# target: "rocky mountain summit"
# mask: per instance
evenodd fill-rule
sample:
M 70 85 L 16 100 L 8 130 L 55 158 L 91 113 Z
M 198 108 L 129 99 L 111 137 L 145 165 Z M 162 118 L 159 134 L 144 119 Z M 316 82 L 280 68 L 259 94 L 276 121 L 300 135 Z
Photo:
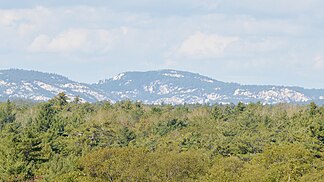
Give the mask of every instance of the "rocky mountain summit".
M 0 70 L 0 100 L 15 99 L 26 99 L 34 101 L 44 101 L 48 100 L 61 92 L 65 92 L 72 100 L 76 96 L 80 97 L 82 101 L 89 102 L 94 102 L 106 100 L 113 102 L 124 100 L 140 101 L 147 104 L 159 104 L 163 103 L 168 104 L 188 104 L 223 103 L 221 104 L 244 102 L 242 103 L 259 102 L 266 104 L 287 103 L 292 103 L 305 104 L 313 101 L 318 104 L 324 104 L 324 89 L 306 89 L 299 87 L 277 86 L 266 85 L 262 86 L 254 85 L 242 85 L 235 83 L 227 83 L 194 73 L 172 70 L 165 70 L 142 72 L 127 72 L 119 74 L 112 78 L 100 81 L 95 84 L 86 84 L 77 82 L 56 74 L 14 69 L 9 70 Z

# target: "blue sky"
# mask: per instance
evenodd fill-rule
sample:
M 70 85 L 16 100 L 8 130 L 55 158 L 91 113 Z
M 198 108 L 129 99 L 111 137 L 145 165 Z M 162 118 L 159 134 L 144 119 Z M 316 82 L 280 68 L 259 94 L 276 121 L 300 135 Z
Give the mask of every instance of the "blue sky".
M 246 84 L 296 85 L 311 88 L 324 88 L 324 1 L 318 0 L 228 0 L 224 1 L 216 0 L 126 0 L 122 1 L 112 0 L 94 0 L 90 1 L 78 0 L 55 1 L 51 0 L 44 1 L 28 0 L 0 0 L 0 69 L 16 68 L 29 69 L 61 74 L 80 82 L 92 83 L 102 79 L 108 78 L 125 71 L 139 71 L 163 69 L 175 69 L 189 71 L 212 77 L 218 80 Z

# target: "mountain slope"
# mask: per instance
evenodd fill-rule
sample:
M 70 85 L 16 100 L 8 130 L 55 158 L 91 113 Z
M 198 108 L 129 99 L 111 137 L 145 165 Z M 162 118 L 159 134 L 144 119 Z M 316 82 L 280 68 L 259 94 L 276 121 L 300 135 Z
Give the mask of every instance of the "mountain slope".
M 198 103 L 236 103 L 241 101 L 245 103 L 254 102 L 261 102 L 265 104 L 288 103 L 308 103 L 313 101 L 319 104 L 324 104 L 324 89 L 306 89 L 299 87 L 271 86 L 242 85 L 235 83 L 226 83 L 197 74 L 188 72 L 172 70 L 165 70 L 142 72 L 130 72 L 122 73 L 112 78 L 91 85 L 76 82 L 59 75 L 32 71 L 18 70 L 4 70 L 0 71 L 0 100 L 13 99 L 28 99 L 36 101 L 45 101 L 55 96 L 60 92 L 64 92 L 71 98 L 79 95 L 83 101 L 93 102 L 105 100 L 109 100 L 113 102 L 128 99 L 136 101 L 141 101 L 148 104 L 159 104 L 163 103 L 172 104 L 182 104 L 187 103 L 191 104 Z
M 161 71 L 138 72 L 130 72 L 122 73 L 113 78 L 97 83 L 93 87 L 104 91 L 110 95 L 106 95 L 114 100 L 127 99 L 140 100 L 146 103 L 154 104 L 165 103 L 177 104 L 190 103 L 236 103 L 241 101 L 246 103 L 251 102 L 261 102 L 267 104 L 272 104 L 284 102 L 287 103 L 307 103 L 313 101 L 323 104 L 323 100 L 324 90 L 318 89 L 309 90 L 298 87 L 270 86 L 242 85 L 234 83 L 228 83 L 222 82 L 197 74 L 187 72 L 172 70 L 159 70 Z
M 45 73 L 34 71 L 19 70 L 15 69 L 5 70 L 0 71 L 0 100 L 13 99 L 29 99 L 35 101 L 44 101 L 48 100 L 56 95 L 61 92 L 65 92 L 70 98 L 72 98 L 78 95 L 85 101 L 94 102 L 107 99 L 102 93 L 95 91 L 87 85 L 72 81 L 65 77 L 55 74 Z

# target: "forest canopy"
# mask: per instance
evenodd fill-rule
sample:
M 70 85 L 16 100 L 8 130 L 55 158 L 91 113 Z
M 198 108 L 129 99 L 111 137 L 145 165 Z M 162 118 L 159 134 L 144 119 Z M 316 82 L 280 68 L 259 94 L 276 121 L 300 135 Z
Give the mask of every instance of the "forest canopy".
M 257 103 L 230 105 L 183 105 L 179 106 L 165 105 L 145 105 L 139 102 L 123 101 L 113 104 L 109 102 L 92 103 L 80 103 L 79 98 L 69 101 L 65 94 L 61 93 L 48 102 L 38 103 L 12 102 L 8 101 L 0 104 L 0 181 L 133 181 L 262 181 L 322 181 L 324 177 L 324 107 L 313 103 L 303 106 L 287 104 L 265 105 Z

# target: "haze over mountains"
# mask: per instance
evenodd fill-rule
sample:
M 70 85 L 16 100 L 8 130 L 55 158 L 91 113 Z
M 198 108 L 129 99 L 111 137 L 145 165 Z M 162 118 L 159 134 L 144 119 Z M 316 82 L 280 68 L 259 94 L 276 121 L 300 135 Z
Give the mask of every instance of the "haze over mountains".
M 140 101 L 146 104 L 159 104 L 163 103 L 168 104 L 189 104 L 220 103 L 224 104 L 241 102 L 245 103 L 254 102 L 260 102 L 265 104 L 288 103 L 292 103 L 305 104 L 313 101 L 318 104 L 324 104 L 324 89 L 306 89 L 299 87 L 275 86 L 267 85 L 263 86 L 253 85 L 242 85 L 235 83 L 225 83 L 208 77 L 193 73 L 173 70 L 165 70 L 142 72 L 127 72 L 119 74 L 112 78 L 104 80 L 94 84 L 88 84 L 76 82 L 60 75 L 35 71 L 31 71 L 12 69 L 10 70 L 0 70 L 0 100 L 3 101 L 9 99 L 26 99 L 34 101 L 47 101 L 59 93 L 64 92 L 72 99 L 76 96 L 80 97 L 82 101 L 93 102 L 108 100 L 114 102 L 128 99 L 135 101 Z

